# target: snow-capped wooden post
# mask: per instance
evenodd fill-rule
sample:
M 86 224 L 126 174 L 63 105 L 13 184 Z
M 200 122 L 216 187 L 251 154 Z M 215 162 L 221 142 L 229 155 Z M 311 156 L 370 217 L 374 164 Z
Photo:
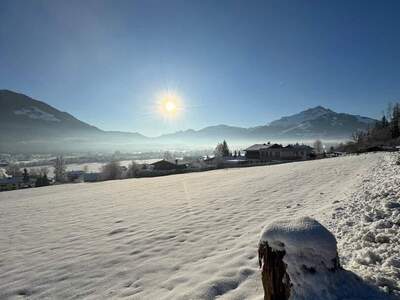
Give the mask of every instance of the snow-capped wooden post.
M 274 251 L 266 242 L 259 245 L 259 264 L 262 269 L 262 282 L 264 290 L 264 300 L 285 300 L 289 299 L 290 295 L 290 280 L 286 272 L 286 266 L 283 260 L 285 253 L 284 251 Z
M 259 262 L 262 273 L 262 282 L 264 290 L 264 300 L 288 300 L 292 294 L 296 299 L 298 295 L 303 299 L 312 299 L 321 293 L 321 288 L 323 289 L 330 285 L 330 277 L 329 273 L 333 273 L 340 269 L 335 237 L 324 227 L 320 223 L 313 219 L 307 217 L 293 220 L 282 220 L 274 222 L 264 228 L 260 239 L 258 252 L 259 256 Z

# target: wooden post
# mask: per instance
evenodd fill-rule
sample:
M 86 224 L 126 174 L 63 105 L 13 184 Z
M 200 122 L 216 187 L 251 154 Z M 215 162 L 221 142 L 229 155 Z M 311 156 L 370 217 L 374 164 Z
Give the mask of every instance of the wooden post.
M 288 300 L 290 296 L 290 285 L 291 287 L 290 279 L 286 271 L 286 264 L 282 261 L 286 251 L 272 251 L 267 242 L 259 244 L 258 256 L 259 254 L 259 264 L 262 269 L 262 282 L 264 290 L 264 300 Z

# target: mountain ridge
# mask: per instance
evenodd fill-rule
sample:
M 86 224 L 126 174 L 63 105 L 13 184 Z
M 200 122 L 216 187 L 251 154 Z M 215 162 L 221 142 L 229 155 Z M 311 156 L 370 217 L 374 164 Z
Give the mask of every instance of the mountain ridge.
M 158 147 L 162 148 L 166 145 L 184 145 L 214 143 L 221 139 L 237 140 L 239 141 L 254 140 L 262 141 L 274 139 L 295 139 L 300 140 L 318 138 L 341 139 L 349 138 L 352 132 L 356 130 L 364 130 L 377 120 L 367 117 L 335 112 L 331 109 L 320 106 L 310 108 L 293 115 L 283 117 L 266 124 L 248 128 L 223 124 L 208 126 L 197 130 L 189 129 L 161 135 L 157 137 L 148 137 L 137 132 L 105 131 L 82 121 L 70 114 L 59 110 L 42 101 L 34 99 L 26 95 L 8 90 L 0 90 L 0 134 L 1 138 L 0 145 L 0 151 L 17 149 L 24 146 L 32 147 L 40 152 L 40 148 L 72 150 L 94 150 L 112 147 L 132 148 Z
M 285 116 L 268 124 L 248 128 L 244 127 L 232 126 L 223 124 L 205 127 L 198 130 L 188 129 L 190 130 L 180 131 L 170 134 L 161 135 L 160 137 L 166 137 L 170 138 L 174 136 L 178 137 L 182 137 L 188 134 L 192 136 L 206 132 L 212 135 L 224 138 L 220 133 L 230 133 L 234 132 L 233 137 L 243 136 L 258 137 L 263 137 L 267 134 L 269 138 L 281 138 L 290 137 L 290 134 L 294 134 L 296 137 L 303 136 L 314 137 L 349 138 L 352 132 L 359 130 L 365 130 L 370 125 L 376 122 L 377 120 L 367 117 L 357 115 L 353 115 L 345 113 L 338 113 L 328 108 L 321 106 L 317 106 L 290 116 Z

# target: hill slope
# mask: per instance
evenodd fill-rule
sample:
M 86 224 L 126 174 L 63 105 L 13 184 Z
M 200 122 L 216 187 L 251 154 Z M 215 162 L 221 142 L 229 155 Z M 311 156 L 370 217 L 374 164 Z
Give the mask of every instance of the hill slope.
M 111 132 L 106 132 L 79 120 L 66 112 L 62 112 L 43 102 L 31 98 L 25 95 L 7 90 L 0 90 L 0 134 L 1 138 L 0 145 L 0 151 L 14 151 L 23 152 L 24 148 L 39 152 L 50 151 L 62 151 L 87 150 L 92 148 L 94 150 L 101 150 L 105 148 L 107 144 L 114 143 L 128 143 L 134 141 L 142 141 L 147 138 L 137 133 Z
M 262 167 L 221 170 L 164 177 L 113 181 L 91 184 L 62 185 L 43 188 L 0 193 L 0 256 L 0 298 L 11 299 L 27 295 L 31 299 L 55 298 L 66 299 L 78 298 L 99 299 L 119 298 L 158 299 L 240 299 L 261 299 L 263 295 L 257 256 L 257 243 L 263 226 L 277 218 L 292 218 L 306 215 L 314 217 L 325 225 L 332 223 L 340 224 L 349 220 L 331 217 L 349 206 L 358 214 L 352 193 L 367 178 L 369 185 L 383 180 L 374 173 L 380 170 L 383 157 L 380 153 Z M 376 275 L 382 285 L 397 273 L 389 268 L 385 275 L 381 264 L 367 263 L 368 267 L 340 257 L 345 267 L 358 266 L 361 276 L 380 268 Z M 330 227 L 339 239 L 347 234 L 334 224 Z M 347 246 L 339 242 L 339 255 L 348 254 Z M 348 235 L 362 244 L 357 232 Z M 351 252 L 362 255 L 362 247 Z M 360 294 L 345 299 L 361 299 Z

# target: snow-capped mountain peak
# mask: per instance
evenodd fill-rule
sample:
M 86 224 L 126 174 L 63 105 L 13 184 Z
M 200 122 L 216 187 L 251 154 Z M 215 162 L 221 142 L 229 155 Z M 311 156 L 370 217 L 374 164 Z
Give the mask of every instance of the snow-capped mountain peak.
M 317 119 L 318 118 L 325 115 L 334 113 L 333 111 L 322 106 L 316 106 L 316 107 L 305 110 L 297 114 L 295 114 L 291 116 L 282 117 L 281 119 L 274 121 L 270 123 L 270 126 L 279 127 L 286 127 L 299 125 L 301 123 Z

